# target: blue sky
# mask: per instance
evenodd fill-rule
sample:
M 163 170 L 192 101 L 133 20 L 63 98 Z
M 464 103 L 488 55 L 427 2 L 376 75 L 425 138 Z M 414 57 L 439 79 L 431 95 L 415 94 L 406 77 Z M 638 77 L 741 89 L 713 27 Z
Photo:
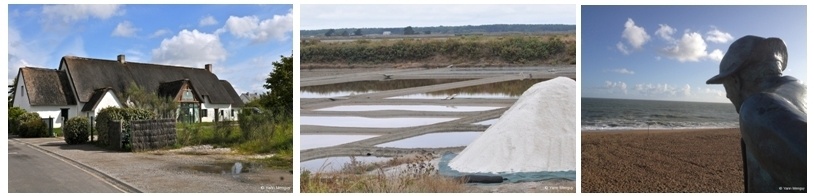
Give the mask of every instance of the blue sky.
M 582 97 L 618 98 L 710 102 L 729 102 L 721 85 L 706 85 L 705 81 L 718 73 L 720 60 L 726 52 L 730 44 L 735 40 L 746 35 L 755 35 L 765 37 L 777 37 L 783 39 L 787 45 L 789 56 L 789 64 L 783 75 L 790 75 L 807 82 L 806 69 L 806 6 L 581 6 L 581 77 Z
M 300 6 L 300 29 L 307 30 L 338 28 L 363 28 L 386 27 L 402 27 L 411 26 L 415 27 L 476 25 L 497 24 L 576 24 L 576 5 L 572 4 L 548 5 L 448 5 L 436 4 L 412 5 L 331 5 L 304 4 Z
M 103 59 L 116 59 L 117 54 L 124 54 L 129 61 L 165 64 L 203 68 L 204 64 L 213 64 L 215 73 L 219 78 L 230 81 L 238 93 L 251 92 L 263 92 L 262 84 L 273 69 L 272 62 L 279 61 L 281 55 L 288 56 L 292 54 L 292 44 L 293 18 L 291 5 L 9 5 L 8 50 L 8 80 L 12 81 L 21 66 L 57 68 L 61 57 L 69 55 Z

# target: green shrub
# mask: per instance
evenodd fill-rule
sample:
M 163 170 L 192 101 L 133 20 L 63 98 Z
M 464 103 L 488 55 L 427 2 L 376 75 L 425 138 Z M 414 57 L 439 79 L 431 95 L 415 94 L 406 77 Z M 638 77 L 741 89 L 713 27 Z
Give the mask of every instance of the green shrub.
M 90 124 L 88 119 L 80 116 L 81 117 L 75 117 L 68 120 L 63 127 L 63 132 L 66 143 L 71 144 L 80 144 L 88 142 Z
M 9 134 L 18 134 L 18 128 L 20 124 L 19 119 L 19 117 L 26 113 L 27 113 L 27 111 L 21 108 L 17 107 L 10 107 L 8 113 L 8 118 Z
M 47 137 L 48 135 L 47 124 L 40 118 L 39 114 L 31 112 L 33 113 L 25 113 L 19 117 L 19 124 L 18 133 L 20 137 L 32 138 L 35 137 Z
M 102 146 L 106 146 L 110 145 L 108 139 L 110 130 L 109 129 L 109 123 L 113 121 L 118 120 L 124 121 L 124 128 L 127 130 L 129 127 L 129 121 L 136 120 L 142 120 L 153 119 L 155 115 L 153 112 L 144 109 L 134 108 L 121 108 L 109 107 L 101 110 L 97 116 L 96 121 L 96 129 L 98 132 L 98 137 L 100 138 L 98 144 Z M 122 142 L 128 142 L 129 133 L 125 133 L 125 140 Z

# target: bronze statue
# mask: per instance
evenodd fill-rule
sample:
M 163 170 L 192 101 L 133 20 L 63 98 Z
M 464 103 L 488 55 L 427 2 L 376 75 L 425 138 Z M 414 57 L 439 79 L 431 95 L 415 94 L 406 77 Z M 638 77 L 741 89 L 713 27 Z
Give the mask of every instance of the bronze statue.
M 806 135 L 807 121 L 806 86 L 791 76 L 783 76 L 782 72 L 787 66 L 787 51 L 785 43 L 780 38 L 766 38 L 749 35 L 734 41 L 720 63 L 720 73 L 707 81 L 706 84 L 723 84 L 728 97 L 734 105 L 740 117 L 741 146 L 744 169 L 744 184 L 746 192 L 806 192 Z

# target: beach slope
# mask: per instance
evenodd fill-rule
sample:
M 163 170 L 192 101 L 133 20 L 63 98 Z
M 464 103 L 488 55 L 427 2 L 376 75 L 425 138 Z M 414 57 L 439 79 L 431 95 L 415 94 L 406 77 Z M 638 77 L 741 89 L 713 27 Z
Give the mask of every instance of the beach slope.
M 714 129 L 694 130 L 672 130 L 593 132 L 582 132 L 581 192 L 743 192 L 742 167 L 740 144 L 740 134 L 738 129 Z

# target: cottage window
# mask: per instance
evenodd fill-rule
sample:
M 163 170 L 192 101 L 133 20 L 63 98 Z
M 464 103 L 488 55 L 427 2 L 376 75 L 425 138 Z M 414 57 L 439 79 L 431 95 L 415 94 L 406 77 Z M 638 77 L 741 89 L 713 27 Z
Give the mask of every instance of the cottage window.
M 235 117 L 236 110 L 232 110 L 231 112 L 231 116 L 234 117 Z
M 201 112 L 201 116 L 204 117 L 208 117 L 208 109 L 202 109 Z
M 190 89 L 185 89 L 183 94 L 182 97 L 182 101 L 189 102 L 195 101 L 194 100 L 192 93 Z

